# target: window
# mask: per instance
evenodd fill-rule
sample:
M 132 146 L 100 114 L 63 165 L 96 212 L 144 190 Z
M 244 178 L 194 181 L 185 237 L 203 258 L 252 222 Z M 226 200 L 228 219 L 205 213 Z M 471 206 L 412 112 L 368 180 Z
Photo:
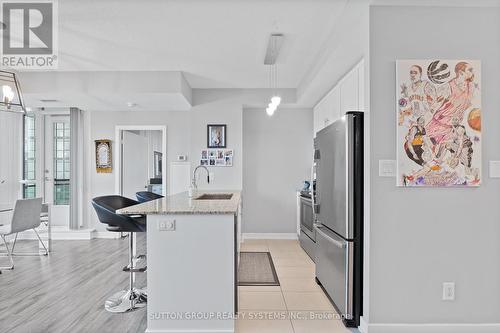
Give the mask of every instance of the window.
M 32 114 L 28 114 L 24 116 L 24 140 L 23 163 L 23 178 L 26 182 L 23 184 L 23 198 L 32 198 L 36 197 L 37 193 L 36 185 L 35 180 L 36 182 L 36 151 L 35 128 L 35 116 Z
M 54 205 L 69 205 L 70 193 L 70 126 L 68 122 L 55 122 L 53 130 L 54 144 Z

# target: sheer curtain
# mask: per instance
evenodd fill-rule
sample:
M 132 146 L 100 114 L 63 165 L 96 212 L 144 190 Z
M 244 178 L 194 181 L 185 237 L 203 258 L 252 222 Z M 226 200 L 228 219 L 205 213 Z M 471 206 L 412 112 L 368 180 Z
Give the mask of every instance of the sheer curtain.
M 70 108 L 70 130 L 71 134 L 70 145 L 70 170 L 71 175 L 70 180 L 70 216 L 69 229 L 79 229 L 82 225 L 83 221 L 82 220 L 83 184 L 83 165 L 84 157 L 83 126 L 84 122 L 83 117 L 83 111 L 77 108 Z

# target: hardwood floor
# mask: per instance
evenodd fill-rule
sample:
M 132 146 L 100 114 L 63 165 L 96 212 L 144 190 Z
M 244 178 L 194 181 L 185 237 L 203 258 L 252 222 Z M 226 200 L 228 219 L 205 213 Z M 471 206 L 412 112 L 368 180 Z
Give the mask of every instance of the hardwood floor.
M 69 332 L 74 333 L 83 332 L 88 333 L 143 332 L 146 328 L 146 308 L 123 314 L 112 314 L 104 310 L 104 301 L 114 293 L 127 287 L 129 275 L 121 270 L 127 264 L 128 246 L 128 238 L 119 240 L 109 239 L 96 239 L 88 241 L 53 241 L 53 253 L 47 257 L 14 257 L 15 267 L 13 271 L 4 270 L 0 276 L 0 331 L 7 333 L 46 333 Z M 22 251 L 37 250 L 38 244 L 34 241 L 21 241 L 16 246 L 16 250 Z M 138 253 L 145 253 L 145 235 L 138 234 Z M 146 286 L 146 273 L 137 273 L 137 286 Z M 8 257 L 0 257 L 0 265 L 8 265 Z M 0 251 L 5 252 L 5 247 L 0 245 Z

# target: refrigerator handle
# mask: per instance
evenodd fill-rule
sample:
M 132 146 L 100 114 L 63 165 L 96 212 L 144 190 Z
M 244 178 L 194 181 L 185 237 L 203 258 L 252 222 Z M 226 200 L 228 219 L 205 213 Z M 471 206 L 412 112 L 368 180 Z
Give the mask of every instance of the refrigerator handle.
M 319 212 L 319 204 L 317 204 L 316 199 L 316 192 L 315 187 L 319 186 L 318 185 L 314 176 L 316 167 L 316 157 L 315 159 L 316 152 L 314 152 L 313 155 L 311 171 L 311 198 L 313 217 L 313 221 L 316 221 L 317 217 L 317 215 Z
M 343 248 L 346 246 L 345 243 L 338 241 L 333 238 L 321 229 L 325 228 L 319 225 L 316 225 L 317 232 L 319 233 L 331 243 L 338 247 L 339 248 Z
M 316 218 L 315 201 L 314 178 L 314 168 L 315 170 L 314 162 L 314 158 L 313 161 L 311 169 L 311 180 L 310 184 L 311 188 L 311 200 L 312 204 L 313 220 L 317 219 Z

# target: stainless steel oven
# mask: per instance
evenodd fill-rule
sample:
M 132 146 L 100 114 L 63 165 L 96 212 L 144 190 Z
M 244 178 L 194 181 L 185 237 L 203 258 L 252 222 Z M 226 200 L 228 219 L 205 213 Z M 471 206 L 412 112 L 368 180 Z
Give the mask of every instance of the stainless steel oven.
M 312 206 L 312 199 L 301 195 L 300 198 L 300 210 L 299 208 L 300 216 L 301 230 L 303 230 L 311 239 L 315 240 L 314 229 L 314 216 Z
M 301 246 L 314 262 L 315 258 L 316 238 L 315 222 L 313 208 L 313 201 L 311 197 L 304 195 L 300 195 L 300 204 L 299 208 L 300 220 L 300 232 L 299 239 Z

